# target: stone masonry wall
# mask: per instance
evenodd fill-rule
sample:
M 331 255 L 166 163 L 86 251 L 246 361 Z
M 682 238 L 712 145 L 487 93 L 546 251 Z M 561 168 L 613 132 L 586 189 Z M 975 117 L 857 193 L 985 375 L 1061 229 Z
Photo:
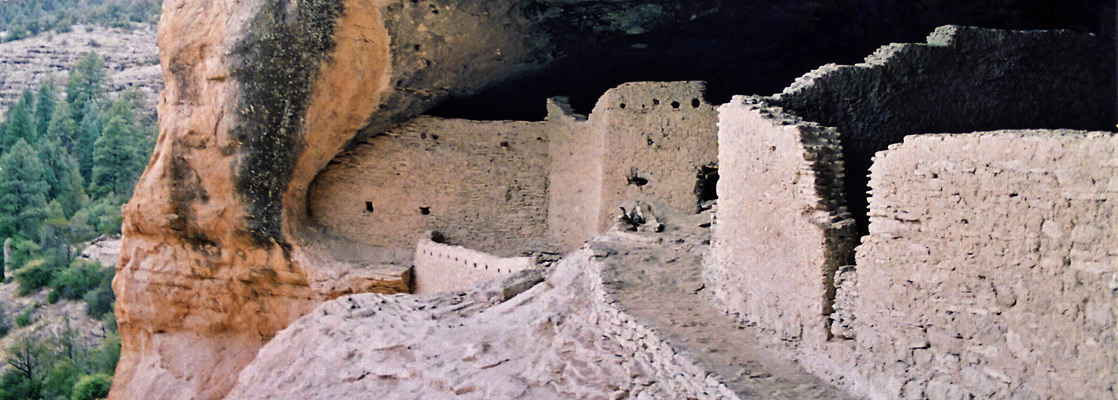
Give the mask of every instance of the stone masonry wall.
M 414 294 L 430 294 L 468 290 L 476 283 L 512 274 L 535 266 L 534 259 L 529 257 L 518 257 L 504 258 L 458 246 L 453 246 L 435 242 L 425 238 L 419 241 L 414 258 Z
M 1116 119 L 1114 83 L 1114 49 L 1100 37 L 1067 31 L 1012 31 L 959 26 L 943 26 L 928 36 L 927 44 L 896 43 L 884 46 L 857 65 L 826 65 L 808 73 L 772 99 L 774 103 L 807 120 L 838 128 L 842 136 L 847 172 L 847 201 L 852 213 L 864 229 L 866 204 L 865 191 L 870 159 L 877 152 L 911 134 L 926 133 L 961 133 L 1002 129 L 1058 129 L 1113 130 Z
M 591 134 L 600 137 L 603 149 L 600 212 L 598 216 L 598 233 L 613 224 L 613 217 L 621 212 L 616 208 L 625 201 L 640 195 L 655 198 L 664 205 L 682 212 L 692 212 L 697 209 L 699 198 L 695 191 L 701 167 L 715 165 L 717 161 L 717 112 L 704 100 L 705 82 L 636 82 L 624 84 L 608 91 L 600 98 L 589 119 Z
M 842 205 L 840 191 L 842 179 L 836 130 L 800 121 L 766 105 L 759 100 L 739 96 L 719 108 L 719 163 L 721 175 L 718 185 L 719 201 L 712 233 L 712 259 L 704 271 L 704 278 L 723 309 L 789 339 L 809 338 L 817 343 L 826 339 L 829 314 L 833 297 L 832 280 L 835 270 L 849 261 L 853 247 L 853 224 Z
M 913 398 L 1118 399 L 1118 194 L 1118 135 L 1069 131 L 1002 131 L 963 135 L 913 135 L 877 156 L 871 176 L 870 234 L 858 250 L 858 295 L 855 324 L 860 370 L 868 377 L 871 399 Z
M 524 249 L 535 245 L 547 233 L 548 124 L 539 122 L 477 121 L 419 117 L 364 142 L 351 152 L 337 159 L 316 180 L 310 200 L 313 218 L 329 232 L 364 244 L 394 248 L 412 248 L 423 231 L 438 231 L 448 242 L 503 255 L 517 255 Z
M 600 208 L 602 165 L 603 156 L 602 137 L 592 134 L 584 116 L 573 113 L 565 98 L 553 98 L 548 101 L 548 120 L 551 124 L 549 147 L 550 162 L 549 181 L 548 238 L 565 251 L 571 251 L 582 245 L 585 241 L 599 233 L 597 221 L 601 212 Z

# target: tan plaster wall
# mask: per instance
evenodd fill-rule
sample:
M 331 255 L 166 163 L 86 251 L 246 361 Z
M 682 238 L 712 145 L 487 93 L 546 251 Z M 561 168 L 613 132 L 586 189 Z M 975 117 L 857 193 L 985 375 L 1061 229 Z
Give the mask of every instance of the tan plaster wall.
M 532 257 L 513 257 L 505 258 L 457 246 L 453 246 L 434 242 L 428 239 L 421 239 L 417 245 L 414 260 L 414 294 L 432 294 L 467 290 L 477 283 L 505 276 L 533 267 L 535 263 Z
M 836 130 L 796 120 L 755 100 L 739 96 L 719 108 L 719 163 L 721 176 L 718 185 L 719 201 L 712 233 L 712 259 L 704 273 L 705 280 L 723 309 L 776 332 L 780 337 L 795 339 L 807 337 L 817 343 L 826 339 L 833 272 L 849 258 L 853 225 L 840 204 L 841 163 L 837 161 L 840 153 Z
M 858 250 L 857 309 L 855 325 L 862 372 L 870 378 L 871 398 L 1033 398 L 1118 399 L 1118 236 L 1118 138 L 1114 134 L 1067 131 L 1003 131 L 977 134 L 911 136 L 878 155 L 871 172 L 870 234 Z
M 717 134 L 717 114 L 713 106 L 704 101 L 705 82 L 690 81 L 686 82 L 637 82 L 627 83 L 608 91 L 601 97 L 589 119 L 591 134 L 601 138 L 602 154 L 600 206 L 597 229 L 603 231 L 612 225 L 622 203 L 639 195 L 657 199 L 664 205 L 683 212 L 693 212 L 697 209 L 698 197 L 694 192 L 701 166 L 716 164 L 718 155 Z M 632 184 L 628 178 L 634 175 L 649 182 L 643 186 Z
M 411 249 L 424 231 L 438 231 L 448 242 L 503 255 L 515 255 L 540 243 L 547 233 L 548 122 L 476 121 L 419 117 L 363 142 L 352 151 L 338 158 L 316 179 L 310 198 L 310 209 L 315 221 L 330 233 L 373 246 Z M 366 202 L 371 203 L 373 212 L 367 211 Z M 422 214 L 421 208 L 429 209 L 429 214 Z

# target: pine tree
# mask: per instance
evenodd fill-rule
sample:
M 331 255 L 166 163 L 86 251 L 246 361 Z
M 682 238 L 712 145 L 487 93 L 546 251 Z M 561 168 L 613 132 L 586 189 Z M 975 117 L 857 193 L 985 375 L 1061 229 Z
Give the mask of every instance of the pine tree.
M 82 112 L 83 118 L 80 122 L 78 129 L 78 138 L 75 155 L 78 159 L 79 166 L 82 177 L 87 181 L 92 179 L 93 152 L 96 141 L 100 138 L 103 128 L 103 117 L 100 109 L 96 107 L 96 103 L 86 103 L 85 107 L 86 109 Z
M 42 181 L 43 167 L 36 153 L 25 140 L 21 139 L 0 158 L 0 237 L 10 237 L 18 233 L 29 238 L 36 237 L 38 228 L 46 213 L 46 203 L 47 185 Z
M 64 154 L 58 175 L 59 188 L 54 198 L 60 203 L 64 212 L 67 217 L 71 217 L 88 203 L 88 197 L 84 189 L 84 181 L 81 175 L 78 163 L 76 158 L 68 154 Z
M 87 54 L 71 69 L 66 91 L 66 98 L 70 103 L 75 121 L 83 121 L 90 104 L 98 102 L 104 98 L 105 93 L 106 67 L 101 57 L 92 52 Z
M 111 116 L 100 138 L 94 143 L 92 174 L 89 192 L 96 198 L 101 198 L 112 193 L 128 198 L 138 176 L 141 162 L 136 150 L 134 128 L 121 115 Z
M 6 128 L 0 144 L 5 151 L 12 148 L 16 142 L 22 139 L 29 143 L 35 143 L 37 129 L 33 116 L 34 106 L 34 94 L 29 90 L 25 90 L 18 101 L 8 110 Z
M 71 154 L 75 154 L 79 143 L 79 128 L 77 123 L 73 118 L 70 108 L 69 102 L 64 99 L 57 103 L 51 116 L 48 125 L 45 137 L 50 138 L 57 138 L 65 149 Z
M 37 133 L 38 137 L 42 137 L 46 135 L 51 120 L 58 101 L 56 91 L 56 86 L 52 78 L 48 78 L 40 87 L 36 97 L 35 114 Z

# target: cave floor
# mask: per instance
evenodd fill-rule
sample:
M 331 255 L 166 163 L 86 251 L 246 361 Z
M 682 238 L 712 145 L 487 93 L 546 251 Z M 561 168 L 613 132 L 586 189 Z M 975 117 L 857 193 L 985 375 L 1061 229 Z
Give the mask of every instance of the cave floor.
M 791 359 L 777 355 L 762 339 L 758 328 L 738 323 L 716 307 L 705 291 L 702 276 L 702 259 L 710 240 L 710 213 L 676 216 L 667 220 L 664 233 L 615 231 L 590 243 L 595 252 L 604 256 L 603 286 L 621 302 L 620 306 L 656 332 L 678 351 L 691 355 L 705 370 L 715 372 L 724 384 L 744 399 L 844 399 L 852 398 L 839 389 L 808 373 Z

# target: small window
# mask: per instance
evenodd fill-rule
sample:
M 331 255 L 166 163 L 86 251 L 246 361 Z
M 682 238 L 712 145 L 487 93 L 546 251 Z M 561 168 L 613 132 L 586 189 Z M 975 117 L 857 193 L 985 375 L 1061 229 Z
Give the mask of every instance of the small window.
M 430 208 L 428 207 L 419 207 L 420 214 L 423 215 L 430 215 Z
M 374 211 L 374 207 L 372 202 L 370 201 L 366 201 L 365 204 L 365 212 L 368 213 L 373 213 Z

